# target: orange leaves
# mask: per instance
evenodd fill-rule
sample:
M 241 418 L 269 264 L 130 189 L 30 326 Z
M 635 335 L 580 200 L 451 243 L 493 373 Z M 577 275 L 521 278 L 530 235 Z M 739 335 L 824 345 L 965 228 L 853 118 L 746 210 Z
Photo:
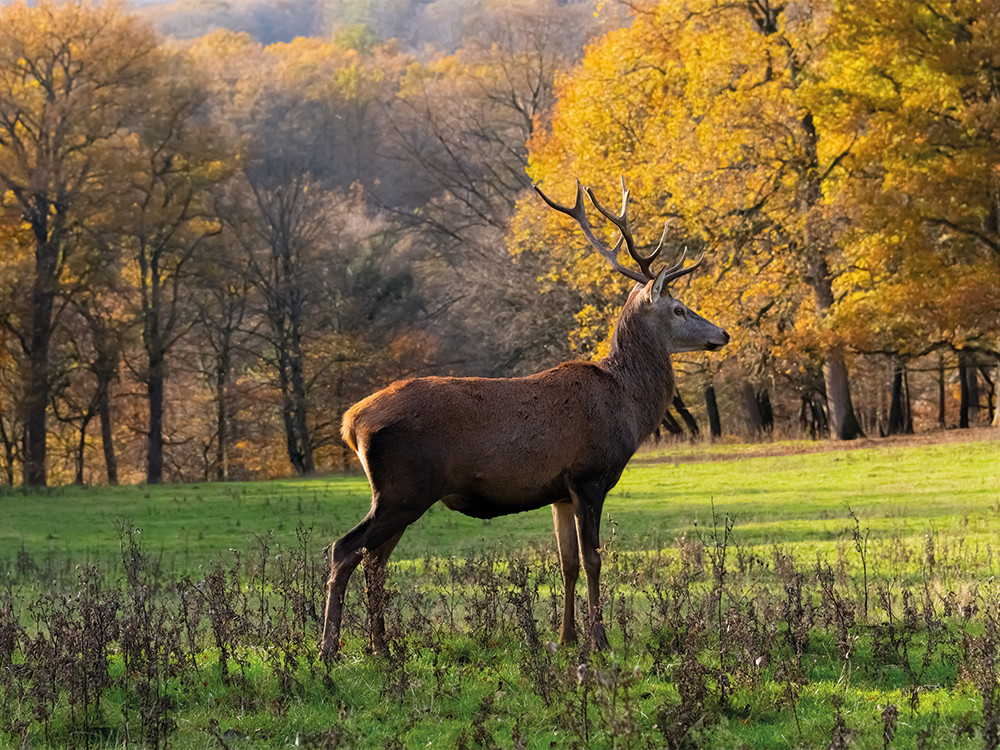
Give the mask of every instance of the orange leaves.
M 752 17 L 743 5 L 722 5 L 706 0 L 661 3 L 637 13 L 632 26 L 609 35 L 591 47 L 582 65 L 562 80 L 551 129 L 532 136 L 530 174 L 551 192 L 574 176 L 600 186 L 622 172 L 633 189 L 636 221 L 644 237 L 664 218 L 671 218 L 672 238 L 708 252 L 710 284 L 694 283 L 690 300 L 732 327 L 747 330 L 728 350 L 742 358 L 809 359 L 809 352 L 851 346 L 863 351 L 915 352 L 943 339 L 954 345 L 997 335 L 997 283 L 1000 270 L 1000 98 L 995 74 L 985 73 L 986 61 L 1000 59 L 1000 1 L 912 4 L 901 0 L 863 0 L 825 15 L 808 4 L 772 18 Z M 554 239 L 554 220 L 529 208 L 522 218 Z M 573 284 L 603 283 L 573 255 Z M 593 339 L 593 310 L 581 312 L 579 339 Z
M 581 66 L 561 81 L 551 131 L 536 132 L 530 144 L 530 174 L 551 193 L 569 194 L 574 176 L 601 191 L 621 172 L 633 193 L 632 217 L 641 243 L 656 243 L 665 220 L 669 219 L 668 252 L 675 255 L 684 244 L 707 252 L 709 258 L 703 279 L 684 292 L 685 299 L 712 317 L 716 312 L 758 327 L 781 310 L 779 320 L 800 306 L 802 295 L 779 270 L 790 264 L 775 260 L 801 243 L 804 221 L 801 204 L 803 166 L 809 159 L 800 140 L 800 117 L 788 61 L 787 38 L 759 33 L 744 9 L 695 0 L 660 4 L 654 13 L 638 13 L 631 27 L 611 33 L 590 48 Z M 591 299 L 594 285 L 608 289 L 618 286 L 605 269 L 591 270 L 573 255 L 570 283 L 587 287 Z M 524 207 L 525 216 L 536 216 L 533 226 L 551 238 L 556 219 L 537 215 L 539 209 Z M 596 329 L 593 310 L 584 310 L 578 337 L 590 342 Z
M 838 313 L 840 331 L 859 349 L 919 353 L 938 342 L 958 347 L 996 335 L 997 301 L 992 289 L 1000 273 L 997 227 L 989 220 L 995 213 L 998 130 L 982 126 L 987 111 L 1000 112 L 1000 98 L 977 91 L 980 62 L 1000 52 L 992 33 L 983 33 L 1000 19 L 998 3 L 911 4 L 897 0 L 868 0 L 838 26 L 837 59 L 852 64 L 828 69 L 829 85 L 836 85 L 842 108 L 853 114 L 849 122 L 830 111 L 827 128 L 854 142 L 845 166 L 855 174 L 845 183 L 853 198 L 852 229 L 845 236 L 845 253 L 856 268 L 870 270 L 870 279 L 858 277 Z

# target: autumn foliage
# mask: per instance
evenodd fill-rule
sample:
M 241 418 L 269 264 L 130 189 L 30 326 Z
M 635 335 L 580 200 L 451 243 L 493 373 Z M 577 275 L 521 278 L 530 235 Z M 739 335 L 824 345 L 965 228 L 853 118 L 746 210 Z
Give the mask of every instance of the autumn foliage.
M 718 3 L 710 0 L 641 5 L 632 24 L 595 42 L 580 66 L 561 79 L 551 127 L 537 132 L 530 144 L 531 175 L 550 191 L 569 191 L 574 174 L 589 183 L 609 185 L 608 173 L 623 173 L 641 206 L 647 240 L 654 243 L 665 220 L 675 247 L 707 252 L 712 271 L 693 282 L 685 298 L 736 329 L 737 350 L 718 374 L 704 361 L 688 365 L 703 378 L 727 378 L 733 391 L 798 393 L 803 421 L 816 430 L 817 410 L 837 438 L 887 430 L 882 371 L 934 367 L 929 354 L 968 362 L 967 380 L 981 379 L 994 394 L 998 316 L 997 129 L 998 98 L 995 38 L 998 3 Z M 609 282 L 593 259 L 581 256 L 565 237 L 566 226 L 526 201 L 515 236 L 518 247 L 532 248 L 543 233 L 551 246 L 574 249 L 556 254 L 564 282 L 604 290 Z M 603 313 L 593 306 L 581 314 L 588 349 L 607 336 L 615 292 L 604 291 Z M 868 391 L 857 409 L 851 392 Z
M 525 374 L 571 356 L 600 355 L 626 289 L 562 218 L 547 210 L 528 188 L 534 180 L 556 199 L 568 199 L 577 177 L 611 201 L 621 174 L 631 189 L 636 237 L 654 245 L 667 223 L 667 254 L 706 253 L 705 271 L 686 282 L 683 298 L 736 335 L 726 358 L 693 356 L 679 363 L 681 393 L 697 420 L 719 407 L 723 433 L 744 436 L 771 430 L 848 438 L 933 426 L 994 420 L 1000 323 L 1000 0 L 797 2 L 690 0 L 612 4 L 539 2 L 468 3 L 451 39 L 420 46 L 416 22 L 405 39 L 379 39 L 383 27 L 336 22 L 316 36 L 265 44 L 247 33 L 222 29 L 184 40 L 166 37 L 118 4 L 42 2 L 0 8 L 0 478 L 9 483 L 159 481 L 266 476 L 337 469 L 350 460 L 338 437 L 339 415 L 357 399 L 393 379 L 412 374 Z

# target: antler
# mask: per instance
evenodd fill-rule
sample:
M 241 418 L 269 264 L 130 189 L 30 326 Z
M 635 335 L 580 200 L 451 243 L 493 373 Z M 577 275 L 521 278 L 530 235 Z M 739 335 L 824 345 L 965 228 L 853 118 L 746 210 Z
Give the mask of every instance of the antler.
M 656 275 L 651 272 L 650 265 L 656 258 L 661 250 L 667 229 L 666 224 L 659 244 L 649 256 L 643 256 L 638 253 L 628 222 L 628 202 L 630 195 L 630 191 L 626 189 L 624 176 L 620 176 L 622 196 L 622 207 L 619 214 L 613 214 L 597 200 L 592 188 L 586 188 L 587 194 L 598 211 L 618 228 L 630 254 L 640 268 L 645 280 L 653 279 Z
M 660 270 L 659 275 L 663 275 L 663 280 L 662 284 L 665 285 L 678 278 L 691 273 L 701 265 L 705 257 L 704 253 L 700 254 L 692 265 L 685 267 L 683 266 L 687 253 L 687 248 L 685 248 L 678 262 L 672 266 Z
M 629 278 L 643 284 L 662 275 L 661 285 L 694 271 L 704 259 L 704 254 L 692 265 L 686 268 L 683 267 L 686 251 L 675 265 L 660 270 L 658 274 L 654 273 L 650 267 L 661 251 L 667 234 L 667 226 L 666 222 L 660 241 L 655 249 L 645 257 L 638 252 L 629 226 L 628 213 L 628 203 L 630 192 L 625 185 L 624 177 L 621 175 L 622 208 L 618 214 L 614 214 L 600 203 L 595 196 L 592 187 L 584 188 L 577 179 L 577 192 L 574 206 L 570 208 L 557 203 L 547 197 L 537 185 L 532 186 L 549 207 L 573 217 L 579 224 L 588 242 L 603 256 L 609 261 L 613 268 Z M 622 234 L 613 248 L 609 248 L 595 236 L 587 216 L 583 200 L 585 191 L 592 203 L 603 216 L 614 224 Z M 637 272 L 624 266 L 619 262 L 618 258 L 623 242 L 641 271 Z
M 648 276 L 648 264 L 641 274 L 622 265 L 618 260 L 618 255 L 625 237 L 624 231 L 614 248 L 609 248 L 594 235 L 587 216 L 583 200 L 583 194 L 584 190 L 579 180 L 577 180 L 577 192 L 574 206 L 570 208 L 557 203 L 548 198 L 537 185 L 533 186 L 535 190 L 550 207 L 574 218 L 579 224 L 586 238 L 591 245 L 595 249 L 610 262 L 613 268 L 629 278 L 641 283 L 647 282 L 652 276 Z M 588 188 L 587 193 L 595 203 L 592 191 Z M 628 195 L 626 190 L 623 194 L 623 200 L 627 201 Z M 627 214 L 627 205 L 622 213 Z M 631 243 L 629 249 L 632 254 Z M 627 227 L 627 215 L 625 219 Z

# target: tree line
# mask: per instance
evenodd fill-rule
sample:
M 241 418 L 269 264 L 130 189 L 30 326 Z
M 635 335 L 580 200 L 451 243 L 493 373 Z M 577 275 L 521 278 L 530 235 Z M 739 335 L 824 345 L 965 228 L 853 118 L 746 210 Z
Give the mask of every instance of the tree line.
M 448 52 L 379 39 L 364 25 L 337 25 L 324 35 L 268 44 L 223 28 L 184 42 L 162 37 L 141 18 L 117 5 L 42 2 L 0 8 L 0 242 L 0 478 L 11 484 L 249 478 L 338 467 L 349 461 L 338 435 L 340 414 L 357 399 L 394 378 L 425 374 L 517 375 L 601 350 L 625 291 L 557 217 L 546 215 L 529 189 L 532 181 L 568 195 L 577 176 L 609 198 L 620 173 L 635 195 L 637 232 L 654 240 L 667 219 L 671 249 L 705 251 L 709 270 L 692 281 L 684 296 L 738 336 L 722 361 L 693 357 L 683 363 L 678 418 L 689 426 L 706 414 L 712 434 L 804 430 L 841 437 L 907 429 L 928 385 L 911 388 L 924 369 L 939 387 L 941 410 L 960 373 L 964 422 L 977 404 L 994 416 L 1000 280 L 997 123 L 999 53 L 991 33 L 998 2 L 783 3 L 695 1 L 596 8 L 591 2 L 470 3 Z
M 413 373 L 463 371 L 492 376 L 527 370 L 563 355 L 574 293 L 553 294 L 541 311 L 534 300 L 541 262 L 511 263 L 504 244 L 505 227 L 519 191 L 528 186 L 525 145 L 537 115 L 551 106 L 554 71 L 570 66 L 599 26 L 591 4 L 530 3 L 468 14 L 463 47 L 452 54 L 425 52 L 421 57 L 355 29 L 265 46 L 244 33 L 221 30 L 184 42 L 163 39 L 139 17 L 113 4 L 39 2 L 0 9 L 0 181 L 3 191 L 0 381 L 0 475 L 9 483 L 80 482 L 249 477 L 293 472 L 305 474 L 344 462 L 338 415 L 377 384 Z
M 737 334 L 731 353 L 720 365 L 715 358 L 690 361 L 687 367 L 703 383 L 710 412 L 717 384 L 724 384 L 728 402 L 743 411 L 752 434 L 798 420 L 804 431 L 842 439 L 912 431 L 914 414 L 928 424 L 968 426 L 978 419 L 995 422 L 1000 324 L 1000 54 L 997 37 L 1000 2 L 971 0 L 913 3 L 891 0 L 857 2 L 769 0 L 638 3 L 632 25 L 606 34 L 559 84 L 550 126 L 532 133 L 529 173 L 551 191 L 569 192 L 571 174 L 614 191 L 607 174 L 623 174 L 640 208 L 639 222 L 651 242 L 667 221 L 675 247 L 705 253 L 711 270 L 694 279 L 684 296 Z M 602 280 L 600 267 L 566 239 L 567 226 L 528 201 L 515 221 L 514 249 L 552 248 L 567 282 L 587 291 L 588 305 L 578 315 L 579 333 L 590 350 L 605 346 L 612 292 Z

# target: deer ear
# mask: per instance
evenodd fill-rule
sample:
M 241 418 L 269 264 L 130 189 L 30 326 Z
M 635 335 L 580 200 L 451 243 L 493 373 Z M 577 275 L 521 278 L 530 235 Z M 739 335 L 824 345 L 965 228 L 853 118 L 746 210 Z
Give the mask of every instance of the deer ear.
M 666 273 L 669 269 L 669 267 L 664 267 L 656 276 L 649 292 L 650 302 L 654 303 L 659 299 L 663 292 L 666 278 Z

